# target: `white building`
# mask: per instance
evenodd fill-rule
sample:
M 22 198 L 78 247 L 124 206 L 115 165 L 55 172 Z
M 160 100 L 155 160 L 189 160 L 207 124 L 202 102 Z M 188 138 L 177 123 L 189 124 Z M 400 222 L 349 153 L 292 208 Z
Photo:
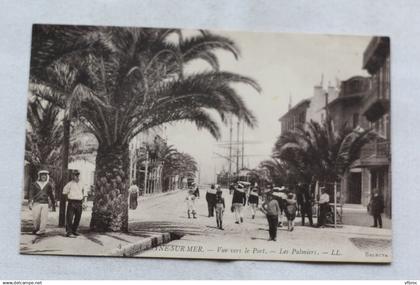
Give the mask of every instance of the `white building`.
M 320 123 L 324 121 L 326 117 L 326 107 L 328 103 L 336 99 L 338 95 L 338 88 L 330 86 L 326 89 L 319 85 L 314 87 L 314 91 L 313 95 L 310 99 L 309 107 L 307 111 L 306 118 L 306 122 L 314 121 Z

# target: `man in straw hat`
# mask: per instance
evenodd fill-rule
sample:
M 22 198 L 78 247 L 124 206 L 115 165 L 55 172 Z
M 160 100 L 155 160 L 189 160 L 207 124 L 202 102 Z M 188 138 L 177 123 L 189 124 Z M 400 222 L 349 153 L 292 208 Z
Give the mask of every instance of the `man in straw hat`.
M 84 196 L 84 190 L 79 177 L 81 173 L 77 170 L 73 170 L 72 176 L 72 180 L 67 183 L 63 189 L 63 195 L 66 195 L 68 202 L 66 220 L 66 236 L 73 238 L 79 235 L 77 231 L 80 221 L 82 213 L 83 200 Z
M 236 223 L 235 221 L 236 224 L 243 223 L 243 208 L 246 204 L 246 195 L 244 187 L 244 185 L 240 183 L 238 183 L 233 193 L 232 202 L 232 209 L 235 215 Z
M 267 219 L 269 228 L 269 237 L 268 241 L 276 241 L 278 224 L 278 219 L 280 212 L 280 208 L 278 203 L 276 199 L 273 198 L 272 192 L 268 192 L 267 195 L 267 199 L 263 204 L 261 208 L 261 211 L 265 214 L 266 214 Z
M 53 193 L 54 193 L 53 185 L 49 181 L 49 172 L 46 170 L 40 170 L 38 173 L 38 178 L 36 182 L 31 185 L 29 192 L 29 207 L 32 211 L 33 219 L 33 234 L 41 235 L 45 234 L 48 220 L 48 199 L 50 199 L 54 212 L 55 210 L 55 201 Z

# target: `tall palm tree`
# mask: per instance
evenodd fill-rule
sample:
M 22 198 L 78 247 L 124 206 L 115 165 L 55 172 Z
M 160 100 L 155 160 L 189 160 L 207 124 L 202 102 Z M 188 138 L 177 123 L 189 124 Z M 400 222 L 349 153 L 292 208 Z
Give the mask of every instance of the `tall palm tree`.
M 280 136 L 275 144 L 272 156 L 286 162 L 289 168 L 307 182 L 315 180 L 325 183 L 333 183 L 339 179 L 353 162 L 358 158 L 361 147 L 376 135 L 368 130 L 350 129 L 345 126 L 334 133 L 331 120 L 327 120 L 322 124 L 312 121 L 305 126 L 295 129 Z
M 166 192 L 170 186 L 171 181 L 176 174 L 178 163 L 179 153 L 173 145 L 169 145 L 165 144 L 163 148 L 160 150 L 160 154 L 159 155 L 162 165 L 162 173 L 161 177 L 162 181 L 162 191 Z
M 239 57 L 239 49 L 231 39 L 202 31 L 196 35 L 185 38 L 182 31 L 174 29 L 157 29 L 90 27 L 83 33 L 60 33 L 64 43 L 71 42 L 82 43 L 83 51 L 69 57 L 67 63 L 75 70 L 84 87 L 78 90 L 84 94 L 77 109 L 80 119 L 95 136 L 98 142 L 98 148 L 96 160 L 96 175 L 95 196 L 90 229 L 98 231 L 128 231 L 127 189 L 129 162 L 129 141 L 138 134 L 150 128 L 163 124 L 179 121 L 194 122 L 199 129 L 206 129 L 216 138 L 220 138 L 220 128 L 218 122 L 210 115 L 209 110 L 216 110 L 222 122 L 226 122 L 226 115 L 232 114 L 240 118 L 251 126 L 255 125 L 256 119 L 230 83 L 245 83 L 260 92 L 260 87 L 253 79 L 233 73 L 219 71 L 219 63 L 215 51 L 219 49 L 231 52 L 235 57 Z M 210 63 L 211 70 L 190 74 L 184 72 L 185 65 L 198 58 Z M 53 100 L 60 102 L 60 93 L 54 93 Z M 75 28 L 69 27 L 71 31 Z
M 99 99 L 90 88 L 88 78 L 83 74 L 83 70 L 80 66 L 81 62 L 74 63 L 74 54 L 64 56 L 55 60 L 46 67 L 46 74 L 35 74 L 31 76 L 31 80 L 29 88 L 32 93 L 41 98 L 48 100 L 56 106 L 61 108 L 63 112 L 62 124 L 63 128 L 62 145 L 62 157 L 61 162 L 62 182 L 65 183 L 68 179 L 67 175 L 70 155 L 71 139 L 71 125 L 73 120 L 78 117 L 78 110 L 81 106 L 82 102 L 87 103 L 96 102 L 93 104 L 106 104 Z M 64 226 L 65 222 L 65 197 L 60 194 L 59 222 L 59 226 Z M 62 183 L 61 187 L 65 186 Z
M 178 175 L 179 182 L 178 183 L 182 182 L 185 178 L 195 178 L 196 174 L 198 170 L 197 163 L 194 158 L 190 155 L 189 154 L 180 152 L 175 155 L 175 165 L 176 169 L 175 174 Z
M 25 159 L 33 173 L 34 173 L 42 167 L 49 167 L 50 169 L 59 167 L 60 158 L 61 144 L 63 134 L 59 115 L 61 110 L 54 105 L 39 98 L 31 96 L 28 103 L 27 114 L 27 125 L 25 149 Z M 60 177 L 53 177 L 57 183 Z

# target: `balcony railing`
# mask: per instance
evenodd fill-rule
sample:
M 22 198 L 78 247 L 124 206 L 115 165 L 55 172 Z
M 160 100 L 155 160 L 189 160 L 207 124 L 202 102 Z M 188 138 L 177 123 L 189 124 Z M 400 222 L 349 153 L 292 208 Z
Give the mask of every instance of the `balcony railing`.
M 385 141 L 383 142 L 377 142 L 369 143 L 363 146 L 361 150 L 360 158 L 362 159 L 377 158 L 390 158 L 390 145 L 389 141 Z
M 384 90 L 381 92 L 384 94 L 379 94 L 379 88 L 377 87 L 372 88 L 368 94 L 364 98 L 362 104 L 363 104 L 362 109 L 362 114 L 366 116 L 369 121 L 375 121 L 386 113 L 389 109 L 389 100 L 385 94 L 389 90 L 385 87 L 389 88 L 390 85 L 384 84 Z

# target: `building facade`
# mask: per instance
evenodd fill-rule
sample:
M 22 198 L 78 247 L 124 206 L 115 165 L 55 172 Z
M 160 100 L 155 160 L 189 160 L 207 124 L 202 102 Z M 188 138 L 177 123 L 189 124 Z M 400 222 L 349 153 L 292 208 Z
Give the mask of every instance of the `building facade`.
M 391 140 L 390 129 L 390 42 L 388 37 L 374 37 L 369 44 L 364 53 L 363 64 L 363 68 L 367 70 L 372 77 L 372 88 L 370 93 L 364 100 L 362 109 L 362 113 L 368 121 L 371 128 L 379 135 L 376 140 L 366 145 L 362 148 L 360 160 L 360 166 L 368 170 L 369 174 L 365 182 L 369 188 L 371 194 L 373 189 L 378 189 L 384 197 L 385 201 L 385 212 L 387 216 L 391 217 L 391 163 L 390 140 Z
M 341 82 L 339 94 L 336 99 L 330 102 L 327 107 L 328 113 L 332 121 L 334 130 L 337 131 L 344 129 L 356 129 L 360 128 L 366 130 L 369 128 L 369 121 L 361 114 L 364 103 L 364 100 L 370 95 L 371 89 L 371 77 L 354 76 Z M 366 205 L 369 201 L 370 194 L 369 187 L 363 184 L 366 180 L 369 174 L 367 169 L 352 165 L 343 176 L 340 187 L 342 203 Z
M 315 86 L 313 96 L 300 102 L 293 107 L 289 108 L 288 112 L 280 118 L 282 133 L 292 130 L 311 121 L 322 123 L 328 117 L 332 118 L 334 131 L 337 131 L 345 127 L 352 129 L 360 128 L 364 130 L 373 130 L 376 134 L 376 139 L 363 146 L 358 159 L 352 164 L 343 177 L 341 183 L 341 203 L 358 204 L 366 207 L 369 202 L 374 189 L 378 189 L 384 197 L 385 203 L 385 214 L 391 218 L 391 188 L 390 117 L 390 49 L 389 38 L 383 37 L 373 37 L 363 54 L 363 68 L 369 73 L 370 77 L 354 76 L 341 82 L 339 88 L 329 86 L 327 90 L 319 86 Z
M 307 111 L 310 106 L 311 100 L 309 99 L 304 99 L 294 106 L 290 108 L 289 109 L 287 113 L 282 116 L 279 120 L 281 123 L 281 131 L 282 135 L 285 132 L 293 130 L 299 127 L 302 127 L 307 121 Z
M 312 97 L 303 100 L 298 103 L 293 107 L 289 106 L 288 112 L 282 116 L 279 120 L 281 123 L 281 133 L 287 132 L 303 126 L 308 122 L 313 121 L 321 123 L 326 119 L 327 113 L 326 107 L 331 101 L 336 99 L 338 95 L 337 87 L 330 86 L 326 89 L 319 85 L 315 85 L 314 88 L 314 92 Z
M 391 218 L 391 171 L 390 164 L 391 160 L 390 147 L 390 56 L 389 38 L 373 37 L 364 53 L 363 66 L 371 76 L 367 77 L 355 76 L 341 83 L 339 96 L 328 104 L 329 115 L 332 119 L 335 129 L 344 127 L 368 129 L 375 132 L 376 138 L 362 147 L 359 157 L 350 167 L 343 177 L 341 184 L 343 203 L 358 204 L 365 206 L 369 203 L 374 189 L 378 189 L 384 197 L 385 203 L 385 214 Z
M 307 117 L 306 121 L 308 122 L 313 121 L 321 123 L 324 122 L 327 116 L 326 107 L 329 103 L 337 98 L 338 92 L 336 87 L 330 86 L 326 90 L 322 86 L 314 86 L 314 91 L 313 95 L 310 99 L 310 105 L 307 111 Z

